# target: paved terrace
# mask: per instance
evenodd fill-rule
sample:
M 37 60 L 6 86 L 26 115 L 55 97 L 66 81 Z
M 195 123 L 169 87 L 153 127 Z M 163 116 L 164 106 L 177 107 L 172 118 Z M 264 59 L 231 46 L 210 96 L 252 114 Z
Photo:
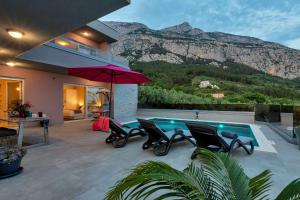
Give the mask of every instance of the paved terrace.
M 125 147 L 121 149 L 114 149 L 111 145 L 107 145 L 104 141 L 108 134 L 100 132 L 93 132 L 91 129 L 91 121 L 68 122 L 63 125 L 51 127 L 50 131 L 51 141 L 51 145 L 43 146 L 29 149 L 28 154 L 24 157 L 23 162 L 24 172 L 18 176 L 3 180 L 0 180 L 0 199 L 29 200 L 71 199 L 82 200 L 95 200 L 103 199 L 103 197 L 110 187 L 127 173 L 127 169 L 131 168 L 135 165 L 146 160 L 161 160 L 170 164 L 179 169 L 183 169 L 190 161 L 190 156 L 194 149 L 189 143 L 183 143 L 174 145 L 169 154 L 164 157 L 155 157 L 151 151 L 143 151 L 141 145 L 145 139 L 141 138 L 131 139 L 129 144 Z M 278 153 L 269 153 L 256 151 L 253 155 L 249 156 L 242 151 L 237 151 L 233 154 L 245 168 L 246 172 L 249 176 L 253 176 L 265 169 L 272 169 L 274 185 L 271 192 L 274 197 L 287 183 L 296 178 L 300 177 L 300 152 L 297 147 L 286 142 L 269 128 L 265 125 L 259 125 L 261 129 L 269 140 L 273 141 L 274 146 Z M 215 120 L 245 122 L 253 121 L 253 113 L 241 113 L 237 112 L 233 113 L 223 112 L 202 112 L 199 118 L 207 120 Z M 144 110 L 139 110 L 139 115 L 148 117 L 155 116 L 192 118 L 193 116 L 187 112 Z M 40 131 L 38 128 L 31 128 L 26 131 L 33 133 Z

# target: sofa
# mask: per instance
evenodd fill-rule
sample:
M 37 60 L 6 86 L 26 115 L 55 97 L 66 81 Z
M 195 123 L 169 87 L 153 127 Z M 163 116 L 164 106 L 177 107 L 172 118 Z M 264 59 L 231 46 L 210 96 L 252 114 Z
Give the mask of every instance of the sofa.
M 68 120 L 72 120 L 81 119 L 85 118 L 83 111 L 79 109 L 64 109 L 64 119 Z

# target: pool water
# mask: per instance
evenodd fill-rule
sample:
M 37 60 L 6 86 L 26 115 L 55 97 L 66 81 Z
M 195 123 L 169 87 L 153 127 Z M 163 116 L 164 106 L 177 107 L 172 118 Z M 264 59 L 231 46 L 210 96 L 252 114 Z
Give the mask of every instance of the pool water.
M 190 122 L 202 124 L 209 125 L 216 127 L 218 129 L 218 133 L 221 134 L 223 131 L 239 135 L 240 136 L 250 137 L 253 138 L 255 146 L 259 146 L 257 141 L 252 131 L 250 126 L 245 124 L 238 124 L 224 123 L 218 122 L 198 121 L 190 121 Z M 188 120 L 168 119 L 156 118 L 152 118 L 151 121 L 154 121 L 157 126 L 166 131 L 170 131 L 175 129 L 176 128 L 180 128 L 184 130 L 188 130 L 187 125 L 186 127 L 185 122 L 189 122 Z M 132 128 L 135 128 L 140 126 L 139 122 L 135 121 L 137 122 L 134 122 L 126 123 L 126 125 Z

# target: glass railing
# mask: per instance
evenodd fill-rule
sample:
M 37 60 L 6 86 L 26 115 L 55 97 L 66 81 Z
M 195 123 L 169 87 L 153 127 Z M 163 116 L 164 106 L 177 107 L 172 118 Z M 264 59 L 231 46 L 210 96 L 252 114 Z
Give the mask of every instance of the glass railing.
M 294 107 L 293 118 L 294 133 L 294 137 L 296 137 L 297 135 L 299 142 L 299 146 L 300 144 L 300 106 L 296 106 Z
M 72 39 L 64 37 L 60 37 L 60 38 L 55 39 L 50 42 L 51 43 L 67 49 L 69 49 L 78 53 L 84 55 L 96 58 L 104 59 L 104 60 L 112 63 L 113 64 L 117 64 L 126 65 L 129 63 L 128 62 L 125 58 L 118 56 L 113 55 L 110 51 L 107 51 L 88 46 Z
M 277 122 L 277 123 L 281 122 L 281 106 L 279 105 L 271 105 L 257 104 L 255 107 L 255 121 L 267 122 L 271 122 L 272 123 Z

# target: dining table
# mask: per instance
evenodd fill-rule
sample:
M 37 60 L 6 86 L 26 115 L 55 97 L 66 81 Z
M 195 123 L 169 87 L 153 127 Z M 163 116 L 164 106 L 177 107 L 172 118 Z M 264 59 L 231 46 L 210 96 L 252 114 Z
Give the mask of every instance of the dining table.
M 0 121 L 2 121 L 10 123 L 14 123 L 18 124 L 18 139 L 17 143 L 19 147 L 22 147 L 23 145 L 24 132 L 25 124 L 28 123 L 34 123 L 34 122 L 38 123 L 42 122 L 44 140 L 44 144 L 48 144 L 48 140 L 49 134 L 48 130 L 49 122 L 50 119 L 47 117 L 28 117 L 24 118 L 16 117 L 0 117 Z

